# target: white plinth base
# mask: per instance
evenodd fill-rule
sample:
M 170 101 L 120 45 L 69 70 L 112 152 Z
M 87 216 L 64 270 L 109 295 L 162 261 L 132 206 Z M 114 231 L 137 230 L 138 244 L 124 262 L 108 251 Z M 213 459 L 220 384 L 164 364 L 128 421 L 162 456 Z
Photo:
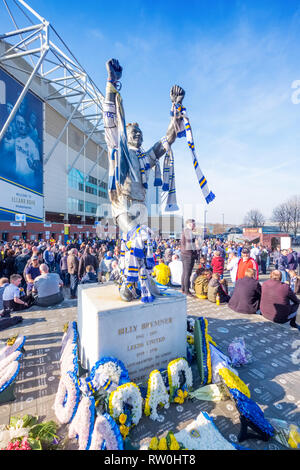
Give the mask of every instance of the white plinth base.
M 156 298 L 154 302 L 149 304 L 144 304 L 139 300 L 127 303 L 121 300 L 117 288 L 114 284 L 109 283 L 104 285 L 81 285 L 78 289 L 78 326 L 80 346 L 80 353 L 82 365 L 90 371 L 96 362 L 103 356 L 110 356 L 121 360 L 129 371 L 130 379 L 137 382 L 142 382 L 147 380 L 149 373 L 155 369 L 165 368 L 170 361 L 178 357 L 186 357 L 186 297 L 178 291 L 169 290 L 170 295 Z

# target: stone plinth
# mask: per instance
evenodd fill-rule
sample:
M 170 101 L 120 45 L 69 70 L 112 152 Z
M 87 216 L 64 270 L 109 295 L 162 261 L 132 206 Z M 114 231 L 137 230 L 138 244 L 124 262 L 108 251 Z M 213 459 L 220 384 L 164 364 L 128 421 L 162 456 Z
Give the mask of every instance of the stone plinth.
M 123 362 L 128 370 L 131 380 L 138 382 L 146 381 L 150 372 L 155 369 L 165 368 L 170 361 L 178 357 L 186 356 L 186 296 L 174 290 L 168 290 L 169 295 L 158 297 L 153 303 L 144 304 L 139 300 L 127 303 L 122 301 L 119 296 L 118 289 L 113 283 L 103 285 L 83 285 L 78 287 L 78 328 L 80 339 L 80 353 L 82 365 L 90 371 L 94 364 L 103 356 L 114 356 Z

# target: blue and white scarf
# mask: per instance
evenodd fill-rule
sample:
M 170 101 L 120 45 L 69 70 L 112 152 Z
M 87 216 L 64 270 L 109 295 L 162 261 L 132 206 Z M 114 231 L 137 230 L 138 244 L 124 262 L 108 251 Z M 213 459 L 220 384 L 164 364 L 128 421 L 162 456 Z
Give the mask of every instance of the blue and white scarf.
M 170 114 L 173 116 L 177 113 L 181 114 L 181 119 L 179 128 L 177 130 L 177 137 L 182 138 L 180 137 L 186 136 L 187 142 L 192 154 L 193 159 L 193 163 L 199 184 L 205 199 L 208 204 L 214 200 L 215 196 L 208 188 L 207 181 L 201 170 L 199 166 L 195 148 L 194 140 L 190 123 L 189 119 L 186 113 L 186 108 L 179 104 L 174 106 L 174 103 Z M 178 122 L 177 120 L 173 122 Z
M 140 171 L 142 183 L 145 189 L 148 189 L 147 177 L 147 173 L 146 173 L 150 168 L 149 158 L 147 154 L 139 150 L 137 152 L 137 156 L 139 161 Z
M 168 191 L 168 195 L 166 204 L 165 211 L 169 212 L 178 211 L 179 209 L 177 202 L 176 195 L 175 178 L 175 174 L 174 157 L 172 149 L 168 142 L 166 137 L 164 137 L 160 140 L 166 152 L 164 161 L 163 180 L 163 184 L 162 191 Z

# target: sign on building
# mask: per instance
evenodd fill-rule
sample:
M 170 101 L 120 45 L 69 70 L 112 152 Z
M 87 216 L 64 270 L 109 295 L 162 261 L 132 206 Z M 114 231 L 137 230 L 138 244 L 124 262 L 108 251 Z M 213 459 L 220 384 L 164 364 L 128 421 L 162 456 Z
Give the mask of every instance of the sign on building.
M 28 222 L 39 222 L 43 220 L 43 102 L 29 91 L 24 98 L 14 118 L 0 143 L 0 161 L 5 163 L 0 166 L 0 192 L 1 196 L 0 211 L 0 220 L 14 221 L 16 214 L 25 214 Z M 24 87 L 0 67 L 0 86 L 2 91 L 0 105 L 0 130 L 4 126 L 23 88 Z

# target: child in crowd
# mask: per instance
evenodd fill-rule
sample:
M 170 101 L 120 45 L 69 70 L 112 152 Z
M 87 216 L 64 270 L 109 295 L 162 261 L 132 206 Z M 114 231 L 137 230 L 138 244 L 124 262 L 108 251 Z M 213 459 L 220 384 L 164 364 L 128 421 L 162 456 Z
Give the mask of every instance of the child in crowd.
M 8 284 L 4 290 L 3 295 L 3 303 L 4 313 L 10 314 L 10 312 L 23 310 L 27 308 L 32 305 L 33 301 L 32 296 L 23 296 L 21 299 L 21 292 L 19 287 L 22 280 L 22 276 L 17 274 L 10 275 L 10 284 Z
M 197 276 L 194 282 L 194 288 L 196 296 L 197 297 L 201 299 L 207 299 L 208 289 L 209 279 L 207 273 L 208 271 L 203 268 L 196 270 L 196 273 Z
M 296 294 L 300 294 L 300 276 L 297 275 L 296 271 L 292 270 L 289 271 L 290 283 L 290 287 L 292 291 Z
M 221 279 L 223 279 L 224 267 L 224 257 L 221 256 L 221 252 L 219 251 L 215 251 L 211 263 L 211 265 L 213 269 L 213 273 L 215 273 L 219 274 Z
M 98 282 L 98 278 L 96 274 L 93 266 L 89 265 L 86 268 L 86 273 L 83 277 L 81 281 L 81 284 L 97 283 Z
M 218 293 L 220 297 L 220 303 L 226 303 L 230 300 L 230 296 L 228 294 L 228 288 L 227 281 L 224 279 L 220 279 L 220 274 L 218 273 L 213 273 L 211 279 L 208 284 L 208 290 L 207 297 L 210 302 L 216 303 L 216 298 Z

